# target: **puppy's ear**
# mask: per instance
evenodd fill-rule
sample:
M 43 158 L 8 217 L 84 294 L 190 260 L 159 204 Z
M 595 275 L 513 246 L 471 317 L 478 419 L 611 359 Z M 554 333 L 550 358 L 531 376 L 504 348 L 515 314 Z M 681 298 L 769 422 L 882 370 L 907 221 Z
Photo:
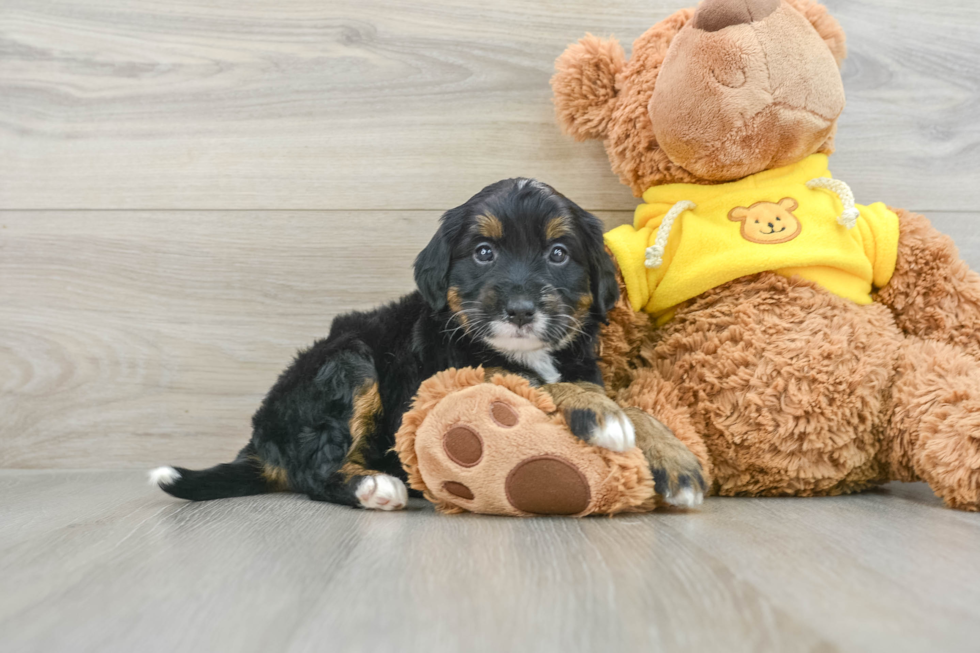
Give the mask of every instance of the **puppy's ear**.
M 458 229 L 457 224 L 461 218 L 462 207 L 447 212 L 442 218 L 440 227 L 429 243 L 415 259 L 414 268 L 414 276 L 416 284 L 422 296 L 434 311 L 440 311 L 447 306 L 447 294 L 449 287 L 449 273 L 451 262 L 454 235 Z
M 616 276 L 616 270 L 612 259 L 606 251 L 603 238 L 603 224 L 597 217 L 585 211 L 578 206 L 574 206 L 584 236 L 590 275 L 593 300 L 593 306 L 603 323 L 607 323 L 606 314 L 615 304 L 619 297 L 619 288 Z
M 604 245 L 598 249 L 592 277 L 594 303 L 600 315 L 602 324 L 609 323 L 606 316 L 608 312 L 616 303 L 619 297 L 619 288 L 616 276 L 616 270 L 612 259 L 606 251 Z

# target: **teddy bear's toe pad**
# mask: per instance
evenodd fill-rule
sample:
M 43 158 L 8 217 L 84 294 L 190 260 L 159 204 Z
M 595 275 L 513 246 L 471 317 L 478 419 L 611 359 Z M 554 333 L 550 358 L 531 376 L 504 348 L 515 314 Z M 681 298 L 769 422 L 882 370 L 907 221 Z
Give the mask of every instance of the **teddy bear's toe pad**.
M 501 401 L 497 401 L 492 404 L 491 409 L 491 414 L 494 421 L 499 425 L 506 428 L 511 428 L 517 425 L 519 418 L 517 412 L 507 404 Z
M 453 481 L 447 481 L 443 483 L 443 489 L 447 492 L 457 497 L 468 500 L 472 500 L 476 497 L 471 490 L 465 485 L 461 483 Z
M 563 459 L 555 456 L 538 456 L 524 460 L 512 469 L 506 478 L 505 487 L 508 501 L 517 509 L 524 512 L 534 514 L 571 515 L 583 512 L 589 507 L 591 496 L 589 484 L 580 470 Z
M 443 439 L 443 446 L 447 456 L 454 462 L 463 467 L 472 467 L 478 464 L 483 456 L 483 441 L 479 434 L 471 428 L 461 425 L 453 428 L 447 432 Z

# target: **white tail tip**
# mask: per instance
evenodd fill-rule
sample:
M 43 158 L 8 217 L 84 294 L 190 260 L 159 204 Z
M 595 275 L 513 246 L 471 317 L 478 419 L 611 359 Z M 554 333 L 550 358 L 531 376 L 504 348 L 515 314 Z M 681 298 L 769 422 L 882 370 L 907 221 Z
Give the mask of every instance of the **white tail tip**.
M 171 485 L 177 480 L 181 478 L 180 473 L 172 467 L 167 466 L 163 466 L 150 471 L 148 475 L 150 484 L 162 487 Z

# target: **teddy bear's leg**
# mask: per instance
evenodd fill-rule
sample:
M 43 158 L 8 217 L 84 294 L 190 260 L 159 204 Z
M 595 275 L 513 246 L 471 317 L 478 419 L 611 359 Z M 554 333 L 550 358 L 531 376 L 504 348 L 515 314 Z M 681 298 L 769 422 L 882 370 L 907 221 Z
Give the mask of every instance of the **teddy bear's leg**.
M 980 367 L 975 359 L 953 346 L 943 343 L 909 338 L 902 348 L 892 394 L 893 410 L 882 455 L 893 479 L 905 481 L 925 480 L 949 507 L 973 511 L 980 510 Z
M 896 269 L 890 282 L 876 294 L 877 299 L 892 309 L 899 327 L 908 335 L 937 340 L 960 346 L 980 361 L 980 275 L 973 271 L 960 258 L 952 240 L 934 229 L 926 217 L 903 210 L 896 210 L 901 224 Z

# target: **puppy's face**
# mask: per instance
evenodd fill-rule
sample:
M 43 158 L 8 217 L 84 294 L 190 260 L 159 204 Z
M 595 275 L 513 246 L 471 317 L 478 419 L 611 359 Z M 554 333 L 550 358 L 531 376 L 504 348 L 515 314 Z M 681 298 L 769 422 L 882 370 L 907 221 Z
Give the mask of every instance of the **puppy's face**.
M 447 330 L 462 331 L 504 353 L 545 349 L 555 351 L 566 347 L 603 317 L 619 295 L 613 267 L 603 247 L 601 222 L 544 184 L 526 179 L 505 180 L 486 188 L 465 204 L 445 214 L 439 231 L 416 261 L 416 279 L 422 293 L 436 311 L 449 311 Z

